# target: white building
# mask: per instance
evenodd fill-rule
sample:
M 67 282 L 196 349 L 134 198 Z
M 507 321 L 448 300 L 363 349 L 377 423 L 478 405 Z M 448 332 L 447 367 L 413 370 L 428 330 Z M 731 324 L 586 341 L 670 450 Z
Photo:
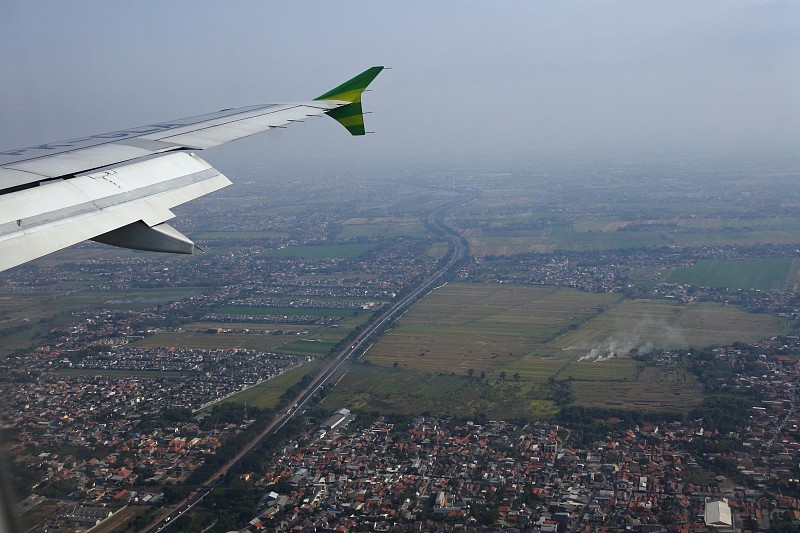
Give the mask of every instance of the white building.
M 707 526 L 715 528 L 731 528 L 733 524 L 731 512 L 730 508 L 726 500 L 721 501 L 711 501 L 706 503 L 704 518 L 704 520 Z

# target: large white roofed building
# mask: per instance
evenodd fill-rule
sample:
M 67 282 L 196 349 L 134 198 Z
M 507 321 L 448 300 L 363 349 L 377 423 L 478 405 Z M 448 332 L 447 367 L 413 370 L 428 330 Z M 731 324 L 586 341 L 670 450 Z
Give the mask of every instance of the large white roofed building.
M 732 520 L 731 509 L 726 501 L 711 501 L 706 503 L 704 520 L 707 526 L 717 528 L 731 528 L 733 524 Z

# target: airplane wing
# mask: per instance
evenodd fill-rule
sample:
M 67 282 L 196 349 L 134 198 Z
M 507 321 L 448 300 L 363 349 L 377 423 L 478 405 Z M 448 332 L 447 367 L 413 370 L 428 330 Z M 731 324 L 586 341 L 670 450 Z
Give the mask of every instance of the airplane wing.
M 199 157 L 194 152 L 325 113 L 338 121 L 353 135 L 365 135 L 361 100 L 362 92 L 384 67 L 373 67 L 311 101 L 261 105 L 220 111 L 215 113 L 65 141 L 0 152 L 0 272 L 87 239 L 117 246 L 143 250 L 191 254 L 195 248 L 192 241 L 164 222 L 174 217 L 171 208 L 231 184 L 228 178 Z

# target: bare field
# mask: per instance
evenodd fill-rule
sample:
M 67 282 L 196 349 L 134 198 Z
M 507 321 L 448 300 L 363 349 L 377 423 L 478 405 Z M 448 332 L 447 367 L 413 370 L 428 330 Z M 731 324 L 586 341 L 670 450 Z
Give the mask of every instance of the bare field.
M 622 355 L 634 348 L 642 348 L 651 345 L 666 349 L 688 348 L 692 346 L 701 347 L 713 344 L 728 344 L 737 341 L 746 342 L 789 332 L 781 318 L 768 315 L 747 313 L 736 307 L 712 303 L 681 304 L 662 300 L 625 300 L 601 315 L 591 320 L 576 330 L 568 333 L 550 343 L 548 347 L 560 349 L 576 357 L 589 355 L 592 349 L 597 350 L 596 357 L 606 356 L 613 352 Z
M 418 304 L 398 322 L 397 327 L 379 340 L 364 357 L 372 363 L 384 366 L 398 366 L 419 370 L 463 373 L 469 368 L 479 371 L 492 369 L 540 350 L 549 340 L 599 313 L 620 299 L 618 295 L 585 293 L 569 289 L 492 285 L 450 284 L 434 292 Z
M 643 370 L 636 381 L 604 380 L 575 380 L 571 384 L 577 405 L 588 407 L 613 408 L 626 410 L 687 412 L 702 403 L 702 394 L 699 384 L 691 373 L 679 371 L 670 371 L 660 368 L 649 367 Z M 595 363 L 600 366 L 605 363 Z

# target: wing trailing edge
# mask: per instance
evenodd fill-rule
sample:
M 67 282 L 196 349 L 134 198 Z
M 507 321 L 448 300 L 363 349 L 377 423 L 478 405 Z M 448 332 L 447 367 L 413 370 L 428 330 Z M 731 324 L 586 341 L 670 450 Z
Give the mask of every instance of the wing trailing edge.
M 232 184 L 225 176 L 192 152 L 215 146 L 325 113 L 339 122 L 353 135 L 365 135 L 361 94 L 384 67 L 373 67 L 311 101 L 257 105 L 108 133 L 0 152 L 0 272 L 7 269 L 85 240 L 91 240 L 134 249 L 179 253 L 193 253 L 194 243 L 165 222 L 174 217 L 171 208 Z

